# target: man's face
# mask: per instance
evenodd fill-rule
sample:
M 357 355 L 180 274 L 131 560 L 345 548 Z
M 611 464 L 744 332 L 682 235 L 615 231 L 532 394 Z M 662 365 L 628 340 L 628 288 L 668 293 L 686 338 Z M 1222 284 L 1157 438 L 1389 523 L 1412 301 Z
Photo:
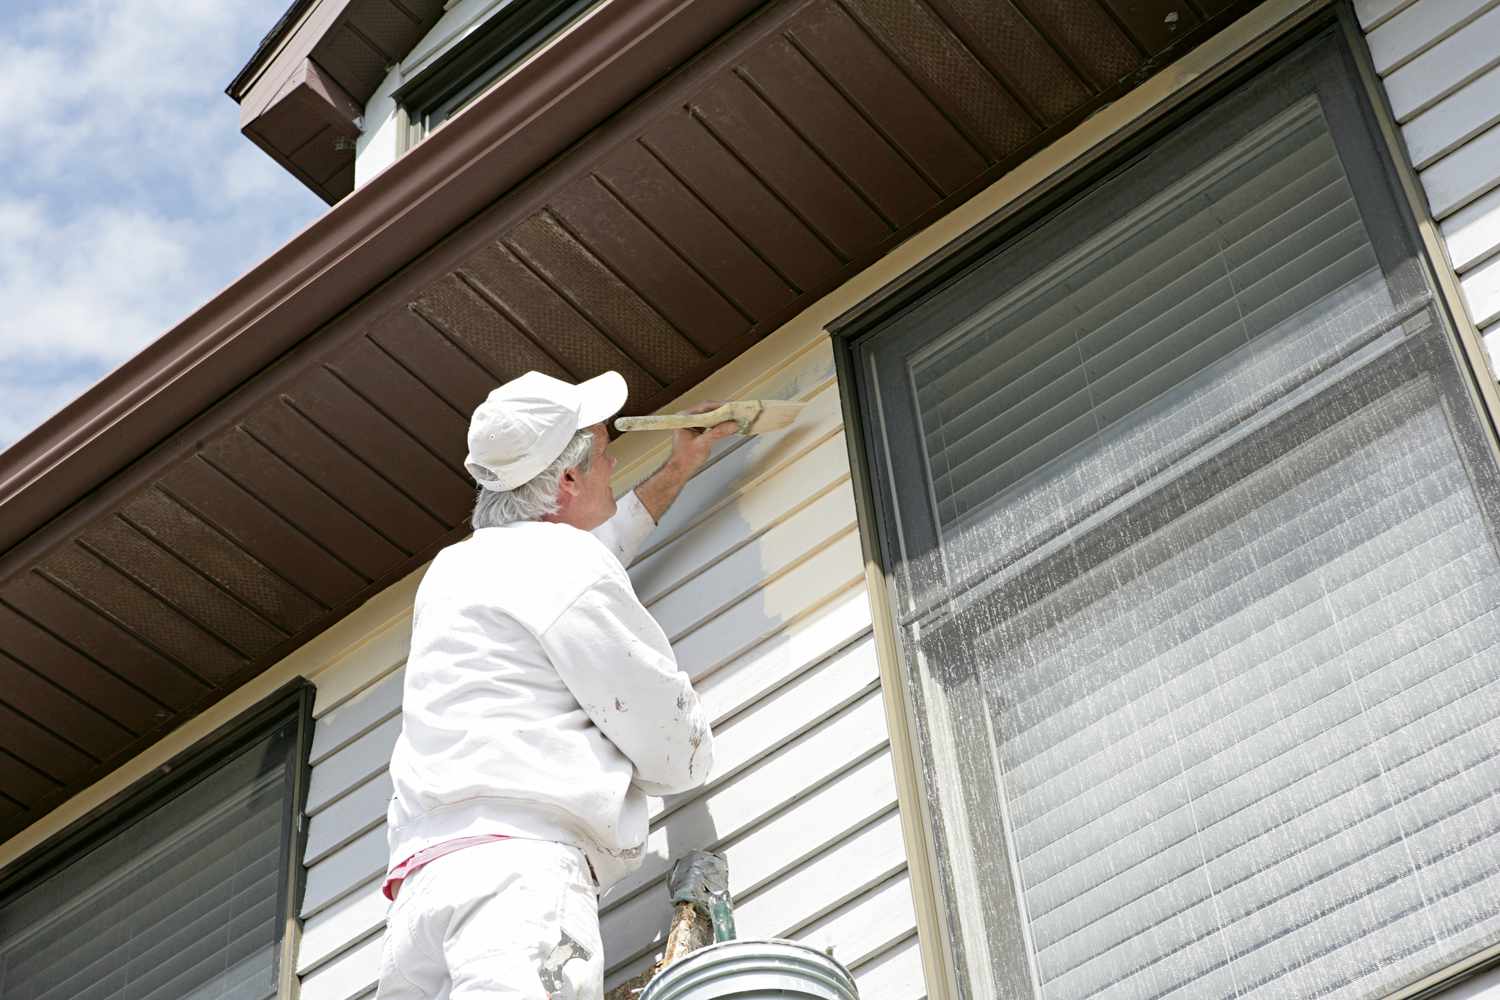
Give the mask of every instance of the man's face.
M 615 514 L 617 506 L 611 488 L 611 477 L 617 461 L 606 452 L 609 437 L 603 423 L 588 428 L 594 435 L 592 461 L 588 471 L 583 473 L 570 472 L 571 483 L 564 482 L 562 504 L 558 519 L 586 531 L 599 527 Z

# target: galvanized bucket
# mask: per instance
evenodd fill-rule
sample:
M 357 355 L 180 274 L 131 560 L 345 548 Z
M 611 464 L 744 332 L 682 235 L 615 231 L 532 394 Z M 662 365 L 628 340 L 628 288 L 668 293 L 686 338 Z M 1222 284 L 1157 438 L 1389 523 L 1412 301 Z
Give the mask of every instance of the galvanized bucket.
M 817 950 L 787 940 L 730 940 L 707 947 L 673 963 L 650 983 L 639 1000 L 719 1000 L 730 997 L 741 1000 L 859 1000 L 853 977 L 839 962 Z

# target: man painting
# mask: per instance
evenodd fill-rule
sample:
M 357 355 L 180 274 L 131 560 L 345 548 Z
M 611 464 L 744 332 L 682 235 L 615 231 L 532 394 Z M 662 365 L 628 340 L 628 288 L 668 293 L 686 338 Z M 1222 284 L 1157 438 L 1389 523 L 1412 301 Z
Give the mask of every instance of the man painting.
M 403 725 L 390 766 L 394 790 L 388 814 L 389 864 L 385 892 L 393 900 L 382 955 L 378 1000 L 505 998 L 595 1000 L 602 995 L 603 954 L 597 920 L 597 893 L 639 865 L 647 832 L 647 796 L 682 792 L 704 782 L 714 755 L 708 719 L 659 626 L 637 599 L 624 568 L 716 441 L 734 431 L 734 423 L 675 433 L 672 456 L 661 470 L 616 504 L 604 423 L 624 406 L 627 386 L 613 371 L 574 386 L 533 371 L 496 389 L 471 417 L 466 466 L 480 485 L 471 536 L 437 554 L 417 591 L 403 697 Z

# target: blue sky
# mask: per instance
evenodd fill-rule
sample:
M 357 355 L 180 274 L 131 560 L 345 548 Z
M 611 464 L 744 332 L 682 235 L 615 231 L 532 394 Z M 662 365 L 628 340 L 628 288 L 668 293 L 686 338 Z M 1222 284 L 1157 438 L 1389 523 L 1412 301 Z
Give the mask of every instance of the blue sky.
M 238 132 L 238 108 L 222 90 L 285 8 L 287 0 L 3 0 L 7 15 L 0 23 L 0 135 L 6 136 L 0 178 L 0 449 L 6 448 L 211 297 L 321 213 L 323 204 Z

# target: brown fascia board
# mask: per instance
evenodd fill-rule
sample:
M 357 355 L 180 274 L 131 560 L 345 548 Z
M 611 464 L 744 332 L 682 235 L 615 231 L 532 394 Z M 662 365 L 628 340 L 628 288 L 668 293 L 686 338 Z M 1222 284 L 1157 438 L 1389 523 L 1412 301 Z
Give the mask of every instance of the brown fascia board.
M 258 52 L 225 90 L 241 107 L 241 129 L 261 113 L 279 91 L 286 80 L 302 63 L 321 39 L 339 20 L 354 0 L 312 0 L 296 17 L 284 18 L 280 39 L 274 31 L 271 38 L 264 40 Z
M 146 466 L 163 467 L 195 442 L 169 437 L 313 333 L 720 36 L 767 0 L 628 0 L 608 3 L 456 118 L 303 230 L 288 243 L 0 456 L 0 549 L 11 573 L 27 555 L 15 547 L 118 475 L 111 494 L 148 473 L 122 474 L 154 448 Z M 22 547 L 32 553 L 50 544 L 51 531 Z
M 268 59 L 271 53 L 283 40 L 316 0 L 291 0 L 291 4 L 267 33 L 261 39 L 252 55 L 225 88 L 225 93 L 237 102 Z

